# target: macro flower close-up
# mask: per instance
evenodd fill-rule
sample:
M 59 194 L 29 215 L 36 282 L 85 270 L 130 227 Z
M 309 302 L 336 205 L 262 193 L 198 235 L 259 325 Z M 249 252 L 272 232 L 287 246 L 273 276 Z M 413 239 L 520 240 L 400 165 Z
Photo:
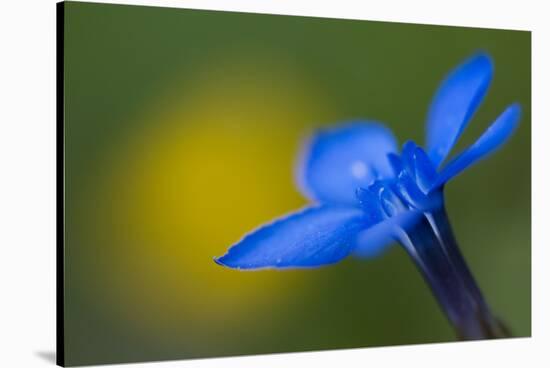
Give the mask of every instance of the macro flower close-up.
M 540 261 L 534 242 L 533 166 L 532 119 L 532 31 L 409 23 L 315 16 L 70 2 L 58 3 L 58 74 L 60 91 L 57 95 L 58 179 L 58 193 L 62 194 L 57 254 L 59 357 L 67 365 L 89 365 L 430 344 L 472 340 L 477 350 L 479 340 L 530 340 L 534 326 L 534 261 Z M 489 365 L 495 362 L 493 353 L 486 354 Z
M 413 141 L 405 142 L 400 151 L 392 130 L 377 121 L 355 120 L 336 124 L 313 135 L 305 144 L 299 157 L 296 173 L 298 185 L 301 191 L 313 203 L 306 207 L 260 227 L 247 235 L 229 249 L 225 255 L 215 258 L 215 263 L 238 270 L 310 268 L 333 264 L 351 255 L 361 258 L 370 258 L 378 256 L 392 244 L 399 243 L 417 267 L 452 326 L 459 339 L 477 339 L 507 337 L 511 333 L 490 309 L 460 251 L 445 208 L 444 188 L 448 182 L 501 147 L 512 136 L 520 121 L 520 105 L 510 103 L 476 141 L 457 155 L 449 159 L 451 151 L 486 95 L 493 76 L 493 61 L 487 53 L 477 53 L 464 61 L 443 79 L 429 107 L 425 127 L 426 142 L 421 146 Z

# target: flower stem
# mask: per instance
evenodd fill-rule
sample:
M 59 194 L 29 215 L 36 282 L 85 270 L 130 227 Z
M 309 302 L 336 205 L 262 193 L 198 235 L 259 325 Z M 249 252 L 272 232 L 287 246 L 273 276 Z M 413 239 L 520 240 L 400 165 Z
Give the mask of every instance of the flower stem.
M 399 234 L 401 242 L 421 272 L 454 329 L 458 339 L 463 340 L 471 340 L 506 337 L 510 336 L 509 332 L 497 318 L 492 314 L 459 249 L 452 231 L 445 209 L 442 207 L 434 211 L 426 213 L 413 229 Z

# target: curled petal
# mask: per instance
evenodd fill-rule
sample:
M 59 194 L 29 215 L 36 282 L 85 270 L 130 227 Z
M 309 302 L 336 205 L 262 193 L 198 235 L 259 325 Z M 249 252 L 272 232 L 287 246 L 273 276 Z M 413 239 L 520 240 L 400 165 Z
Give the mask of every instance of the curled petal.
M 350 123 L 334 128 L 321 131 L 314 136 L 305 147 L 301 160 L 297 168 L 298 184 L 306 196 L 313 200 L 327 203 L 350 204 L 355 203 L 355 192 L 358 187 L 367 188 L 375 179 L 392 177 L 393 173 L 387 155 L 396 151 L 396 141 L 391 131 L 382 125 L 374 122 L 363 122 L 359 121 Z
M 393 170 L 395 176 L 399 175 L 399 174 L 404 168 L 404 166 L 401 157 L 398 155 L 393 153 L 389 153 L 391 154 L 388 154 L 388 159 Z
M 430 208 L 429 199 L 421 190 L 418 186 L 417 182 L 413 181 L 404 171 L 398 177 L 397 181 L 395 186 L 398 192 L 408 205 L 417 209 L 426 210 Z
M 437 172 L 432 162 L 421 147 L 416 147 L 414 154 L 415 170 L 416 176 L 416 180 L 420 189 L 425 193 L 426 193 L 433 184 L 437 177 Z
M 321 207 L 311 207 L 279 219 L 256 230 L 246 236 L 240 241 L 229 249 L 227 253 L 221 257 L 214 259 L 218 264 L 232 268 L 245 269 L 314 267 L 334 263 L 346 257 L 351 251 L 354 244 L 354 238 L 360 230 L 366 226 L 363 212 L 359 208 L 349 207 L 319 206 Z
M 496 150 L 513 134 L 519 123 L 520 119 L 521 109 L 518 104 L 513 104 L 508 107 L 484 133 L 474 144 L 460 154 L 445 167 L 439 176 L 433 187 L 434 189 L 441 186 L 454 177 L 473 164 L 484 158 Z
M 428 114 L 427 127 L 427 153 L 434 164 L 437 168 L 448 154 L 482 100 L 485 95 L 492 78 L 493 66 L 490 57 L 481 53 L 473 56 L 449 74 L 440 86 L 434 97 Z
M 411 141 L 408 141 L 404 144 L 401 156 L 401 170 L 404 172 L 399 172 L 396 176 L 407 174 L 419 187 L 425 194 L 431 186 L 437 177 L 437 172 L 432 162 L 421 147 L 417 146 L 415 142 Z M 390 155 L 389 158 L 395 171 L 399 169 L 399 163 L 397 159 Z

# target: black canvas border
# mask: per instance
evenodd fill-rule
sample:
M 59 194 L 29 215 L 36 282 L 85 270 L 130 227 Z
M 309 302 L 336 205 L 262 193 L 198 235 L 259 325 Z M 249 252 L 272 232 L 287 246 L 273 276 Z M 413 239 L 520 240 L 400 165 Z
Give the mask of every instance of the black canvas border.
M 65 339 L 64 332 L 65 328 L 64 319 L 64 301 L 65 297 L 64 282 L 64 234 L 65 226 L 64 205 L 64 189 L 65 185 L 64 178 L 64 90 L 64 42 L 65 6 L 64 2 L 56 3 L 56 364 L 60 366 L 65 366 Z

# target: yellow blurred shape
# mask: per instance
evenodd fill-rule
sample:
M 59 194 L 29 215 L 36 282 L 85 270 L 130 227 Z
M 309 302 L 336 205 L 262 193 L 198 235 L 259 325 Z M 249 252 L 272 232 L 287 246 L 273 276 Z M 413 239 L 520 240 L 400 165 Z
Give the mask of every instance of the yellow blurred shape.
M 253 324 L 255 316 L 265 314 L 291 298 L 297 298 L 314 275 L 307 271 L 240 271 L 227 269 L 215 264 L 212 259 L 222 254 L 246 233 L 265 222 L 304 205 L 306 201 L 298 193 L 294 185 L 293 168 L 301 139 L 321 115 L 326 107 L 296 75 L 270 64 L 261 66 L 244 63 L 233 63 L 197 76 L 195 80 L 182 82 L 184 88 L 171 90 L 170 95 L 150 111 L 126 143 L 119 143 L 109 170 L 98 195 L 109 198 L 109 205 L 98 212 L 98 222 L 108 227 L 107 236 L 112 243 L 112 267 L 109 275 L 112 301 L 122 316 L 135 325 L 160 334 L 172 329 L 193 328 L 195 332 L 207 327 L 210 332 L 215 324 L 222 323 L 221 328 L 248 321 Z

